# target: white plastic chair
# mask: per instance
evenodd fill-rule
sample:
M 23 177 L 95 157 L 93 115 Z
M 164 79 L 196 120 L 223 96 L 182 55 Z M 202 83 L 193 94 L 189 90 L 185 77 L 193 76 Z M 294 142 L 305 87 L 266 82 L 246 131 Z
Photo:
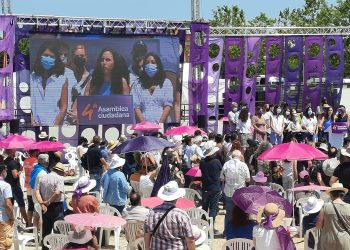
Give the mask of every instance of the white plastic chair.
M 222 250 L 251 250 L 254 245 L 253 246 L 253 241 L 248 239 L 240 238 L 237 238 L 233 239 L 226 241 L 227 242 L 223 245 Z
M 106 204 L 108 205 L 100 205 L 99 212 L 100 214 L 104 214 L 114 216 L 122 217 L 119 211 L 115 208 Z M 103 231 L 105 231 L 105 243 L 108 244 L 111 231 L 116 229 L 114 228 L 107 228 L 101 227 L 99 239 L 99 244 L 101 247 L 102 241 Z M 119 240 L 119 235 L 118 237 L 118 242 Z M 118 230 L 120 231 L 120 229 Z M 118 233 L 120 234 L 120 232 Z M 116 214 L 118 215 L 115 215 Z
M 53 228 L 54 230 L 59 232 L 59 233 L 64 235 L 68 235 L 69 231 L 72 231 L 71 224 L 67 222 L 62 220 L 59 220 L 55 222 Z
M 144 239 L 143 237 L 136 239 L 134 243 L 134 249 L 131 250 L 137 249 L 135 250 L 142 250 L 146 249 Z
M 37 228 L 35 227 L 25 227 L 25 226 L 20 220 L 16 219 L 15 218 L 14 222 L 13 241 L 15 250 L 25 250 L 26 248 L 26 244 L 30 241 L 34 241 L 36 250 L 38 250 L 38 235 Z M 19 226 L 21 228 L 21 232 L 18 231 Z M 32 233 L 25 231 L 30 231 L 28 230 L 33 230 Z
M 35 212 L 38 213 L 40 219 L 39 220 L 39 235 L 38 233 L 39 242 L 43 241 L 42 240 L 42 220 L 43 222 L 42 213 L 42 209 L 39 203 L 35 203 L 34 206 Z
M 130 181 L 130 184 L 132 188 L 133 188 L 135 192 L 140 193 L 139 182 L 135 181 Z
M 277 191 L 282 197 L 286 198 L 286 192 L 282 186 L 276 183 L 271 183 L 270 185 L 271 189 Z
M 307 201 L 309 197 L 304 197 L 299 199 L 296 202 L 296 206 L 299 212 L 299 236 L 302 237 L 303 227 L 302 223 L 303 219 L 307 214 L 303 212 L 302 205 L 307 202 Z
M 319 230 L 316 228 L 311 228 L 305 232 L 304 239 L 304 250 L 316 250 L 318 245 L 318 242 L 320 234 L 320 230 Z M 313 248 L 309 247 L 308 242 L 310 236 L 311 234 L 314 239 L 315 244 Z
M 184 198 L 190 199 L 190 200 L 194 201 L 198 200 L 202 200 L 202 198 L 198 191 L 194 190 L 195 189 L 185 188 L 186 193 L 185 194 Z
M 49 248 L 52 250 L 60 250 L 64 248 L 67 243 L 69 243 L 68 237 L 67 235 L 59 234 L 52 234 L 45 236 L 45 237 L 43 241 L 44 246 Z
M 199 226 L 197 227 L 200 229 L 201 229 L 206 232 L 206 237 L 205 244 L 209 245 L 212 249 L 214 240 L 214 234 L 208 222 L 202 219 L 191 219 L 192 226 L 193 225 Z
M 137 232 L 141 230 L 143 230 L 144 222 L 142 221 L 127 221 L 127 223 L 124 227 L 125 237 L 128 242 L 127 250 L 128 249 L 133 249 L 135 248 L 135 244 L 134 243 L 137 238 Z
M 204 210 L 200 208 L 193 208 L 186 210 L 186 211 L 189 216 L 191 220 L 196 219 L 200 219 L 202 220 L 204 216 L 204 220 L 205 220 L 209 223 L 210 229 L 210 235 L 214 236 L 214 222 L 212 217 L 210 217 L 208 213 Z

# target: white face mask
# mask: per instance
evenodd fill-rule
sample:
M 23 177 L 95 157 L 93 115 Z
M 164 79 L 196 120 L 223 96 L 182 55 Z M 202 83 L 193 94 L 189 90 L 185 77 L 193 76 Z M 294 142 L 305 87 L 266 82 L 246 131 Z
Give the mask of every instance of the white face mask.
M 277 109 L 276 111 L 278 115 L 279 114 L 281 113 L 281 109 Z
M 287 111 L 286 114 L 287 116 L 290 115 L 290 112 Z

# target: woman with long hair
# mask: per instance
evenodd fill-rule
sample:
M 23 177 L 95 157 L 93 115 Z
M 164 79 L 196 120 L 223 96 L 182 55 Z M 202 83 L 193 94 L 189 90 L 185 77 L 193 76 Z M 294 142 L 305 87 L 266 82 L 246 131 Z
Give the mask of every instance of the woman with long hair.
M 318 135 L 318 139 L 323 138 L 328 142 L 329 140 L 329 133 L 331 130 L 332 123 L 334 122 L 335 116 L 334 118 L 333 108 L 329 106 L 328 105 L 325 109 L 324 107 L 324 112 L 318 116 L 318 128 L 319 132 Z
M 267 137 L 267 135 L 266 130 L 267 130 L 266 126 L 265 119 L 263 116 L 263 110 L 261 107 L 257 107 L 256 110 L 256 114 L 252 119 L 252 125 L 254 129 L 254 139 L 260 142 L 266 141 Z
M 146 55 L 143 64 L 143 70 L 140 74 L 140 82 L 133 85 L 131 91 L 131 95 L 133 96 L 136 121 L 141 122 L 145 120 L 158 123 L 163 123 L 167 121 L 170 111 L 173 106 L 173 86 L 170 80 L 166 78 L 162 62 L 157 54 L 151 52 Z
M 242 146 L 243 149 L 249 147 L 247 140 L 252 137 L 251 134 L 252 123 L 251 122 L 249 111 L 247 108 L 243 108 L 240 112 L 238 118 L 237 126 L 237 130 L 239 133 L 240 139 Z
M 317 121 L 315 116 L 313 112 L 311 107 L 307 107 L 305 111 L 304 112 L 301 124 L 304 131 L 304 139 L 307 139 L 307 141 L 314 142 L 316 138 L 315 137 L 317 129 Z
M 253 238 L 253 228 L 256 224 L 255 222 L 249 219 L 249 214 L 246 213 L 236 205 L 233 208 L 230 220 L 228 222 L 225 226 L 225 234 L 226 240 L 228 240 L 238 238 L 243 238 L 252 240 Z
M 101 52 L 96 63 L 94 71 L 92 75 L 91 81 L 86 88 L 85 95 L 100 95 L 105 96 L 117 94 L 129 94 L 130 88 L 128 83 L 129 75 L 126 62 L 123 57 L 114 50 L 110 48 L 104 48 Z
M 64 75 L 65 68 L 63 63 L 61 60 L 56 43 L 52 41 L 49 41 L 42 44 L 39 49 L 35 58 L 31 75 L 31 96 L 32 118 L 32 123 L 34 126 L 43 125 L 49 126 L 56 125 L 62 125 L 68 106 L 68 81 Z
M 273 114 L 270 118 L 270 125 L 271 129 L 270 142 L 272 145 L 281 144 L 283 140 L 283 133 L 285 121 L 285 119 L 282 113 L 282 109 L 279 105 L 275 105 L 273 110 Z

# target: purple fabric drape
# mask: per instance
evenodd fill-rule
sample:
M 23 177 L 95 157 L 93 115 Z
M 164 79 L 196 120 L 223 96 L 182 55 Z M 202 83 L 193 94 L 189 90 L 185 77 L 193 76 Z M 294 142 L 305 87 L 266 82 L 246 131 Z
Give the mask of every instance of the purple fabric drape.
M 196 125 L 198 122 L 198 116 L 204 116 L 207 121 L 208 111 L 207 107 L 208 103 L 208 55 L 209 33 L 209 23 L 199 23 L 195 22 L 191 24 L 190 56 L 189 79 L 188 85 L 189 91 L 189 125 Z M 201 42 L 197 41 L 201 40 Z
M 285 39 L 285 82 L 284 95 L 284 99 L 290 106 L 294 106 L 298 109 L 299 98 L 300 94 L 300 86 L 302 78 L 302 71 L 303 67 L 302 63 L 303 49 L 303 37 L 299 36 L 287 36 Z M 288 63 L 290 60 L 290 65 Z
M 156 197 L 160 188 L 170 181 L 170 170 L 169 165 L 168 158 L 167 154 L 163 154 L 162 158 L 162 162 L 160 170 L 156 180 L 154 184 L 154 186 L 152 190 L 151 197 Z
M 281 86 L 281 78 L 283 61 L 283 37 L 266 37 L 266 62 L 265 85 L 265 102 L 271 104 L 276 104 L 280 102 Z M 277 49 L 279 49 L 279 53 L 277 55 Z
M 305 39 L 305 49 L 304 72 L 304 83 L 303 106 L 303 111 L 307 104 L 311 101 L 311 106 L 314 111 L 317 107 L 319 105 L 321 94 L 323 67 L 323 40 L 322 36 L 306 36 Z M 319 51 L 318 55 L 315 51 L 317 46 L 319 47 Z
M 251 114 L 255 114 L 255 110 L 256 88 L 257 66 L 261 47 L 261 37 L 247 37 L 246 40 L 246 51 L 245 49 L 246 62 L 244 65 L 243 86 L 242 93 L 242 101 L 248 105 Z
M 219 81 L 221 68 L 222 58 L 223 46 L 224 42 L 222 38 L 217 38 L 211 37 L 209 40 L 209 45 L 214 44 L 218 45 L 219 49 L 218 55 L 214 58 L 209 57 L 208 72 L 208 104 L 209 102 L 208 109 L 208 131 L 217 131 L 218 121 L 218 110 L 219 108 L 218 103 L 218 99 Z
M 326 58 L 325 64 L 326 70 L 326 76 L 325 95 L 327 99 L 329 104 L 335 109 L 337 109 L 341 100 L 343 83 L 344 71 L 344 49 L 343 40 L 342 36 L 326 36 L 325 44 L 326 50 L 326 54 L 325 58 Z M 330 63 L 332 57 L 334 61 L 339 57 L 339 65 Z M 339 89 L 336 93 L 332 93 L 332 89 Z
M 227 37 L 225 45 L 225 89 L 224 112 L 226 117 L 231 109 L 232 102 L 240 103 L 241 99 L 242 87 L 244 64 L 244 37 Z M 239 55 L 238 52 L 235 58 L 230 58 L 229 52 L 231 45 L 233 50 L 233 48 L 239 49 Z M 230 87 L 230 82 L 235 82 L 238 86 L 232 89 Z
M 0 30 L 2 31 L 0 43 L 1 58 L 0 79 L 1 82 L 0 87 L 0 120 L 9 120 L 13 119 L 14 110 L 13 93 L 13 72 L 14 44 L 14 40 L 16 21 L 16 17 L 12 16 L 0 16 Z

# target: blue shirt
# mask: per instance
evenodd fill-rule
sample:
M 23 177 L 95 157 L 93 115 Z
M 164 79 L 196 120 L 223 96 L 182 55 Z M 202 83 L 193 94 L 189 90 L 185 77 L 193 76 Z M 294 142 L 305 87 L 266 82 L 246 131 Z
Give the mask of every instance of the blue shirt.
M 104 158 L 106 162 L 109 162 L 109 154 L 107 148 L 104 146 L 100 146 L 101 153 L 103 158 Z
M 111 205 L 118 206 L 124 206 L 126 203 L 127 195 L 130 189 L 131 189 L 127 181 L 125 176 L 122 172 L 117 169 L 109 169 L 102 177 L 101 182 L 103 189 L 103 201 Z
M 249 224 L 246 225 L 242 227 L 237 227 L 235 228 L 232 224 L 230 220 L 226 225 L 225 230 L 226 241 L 227 240 L 238 238 L 243 238 L 252 240 L 253 238 L 253 227 L 257 224 L 253 221 L 250 221 Z
M 101 87 L 100 92 L 99 90 L 99 95 L 106 96 L 108 96 L 112 94 L 111 88 L 111 84 L 107 82 L 104 82 L 102 86 Z

